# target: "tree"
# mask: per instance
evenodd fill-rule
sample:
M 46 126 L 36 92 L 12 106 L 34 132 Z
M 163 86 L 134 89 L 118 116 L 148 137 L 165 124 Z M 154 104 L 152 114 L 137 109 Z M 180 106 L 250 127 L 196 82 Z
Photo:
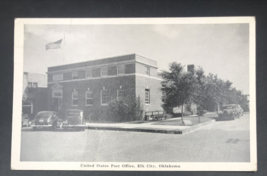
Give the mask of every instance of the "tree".
M 131 95 L 124 97 L 121 99 L 120 100 L 116 99 L 111 100 L 108 105 L 108 110 L 107 112 L 109 117 L 108 121 L 117 122 L 123 122 L 130 121 L 141 120 L 142 118 L 143 109 L 143 105 L 141 101 L 140 97 L 130 96 Z
M 181 115 L 182 121 L 184 124 L 183 117 L 184 105 L 188 103 L 192 102 L 197 94 L 197 80 L 193 73 L 184 71 L 184 66 L 175 62 L 174 62 L 169 65 L 169 70 L 171 71 L 164 71 L 159 75 L 161 75 L 163 79 L 162 86 L 161 90 L 163 91 L 166 97 L 165 96 L 165 101 L 163 106 L 168 107 L 177 107 L 181 106 Z

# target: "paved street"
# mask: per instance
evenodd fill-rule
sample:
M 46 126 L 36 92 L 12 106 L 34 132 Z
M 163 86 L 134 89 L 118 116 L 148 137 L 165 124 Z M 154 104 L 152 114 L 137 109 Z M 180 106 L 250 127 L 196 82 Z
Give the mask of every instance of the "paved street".
M 209 124 L 200 130 L 182 135 L 176 134 L 166 134 L 138 132 L 116 131 L 90 130 L 85 130 L 84 132 L 76 131 L 32 131 L 31 128 L 23 128 L 22 132 L 21 147 L 21 161 L 86 161 L 90 162 L 94 161 L 119 162 L 204 162 L 247 162 L 250 160 L 249 133 L 249 115 L 245 114 L 244 116 L 233 121 L 219 121 Z

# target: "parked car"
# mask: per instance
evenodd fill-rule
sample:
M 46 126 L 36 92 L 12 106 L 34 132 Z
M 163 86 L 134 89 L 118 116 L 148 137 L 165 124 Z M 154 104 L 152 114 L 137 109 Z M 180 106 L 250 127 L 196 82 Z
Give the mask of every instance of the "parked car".
M 49 128 L 54 129 L 58 128 L 57 122 L 58 124 L 59 117 L 58 113 L 53 111 L 41 111 L 36 114 L 35 118 L 32 123 L 33 130 L 35 130 L 39 128 Z
M 30 120 L 28 114 L 22 114 L 22 128 L 24 126 L 28 126 L 26 127 L 30 126 Z
M 69 109 L 67 110 L 66 111 L 65 116 L 61 121 L 61 122 L 60 126 L 64 129 L 75 129 L 83 131 L 85 130 L 85 121 L 83 117 L 83 112 L 82 110 L 74 109 Z
M 240 105 L 236 104 L 235 105 L 236 110 L 237 109 L 239 117 L 243 116 L 243 110 Z
M 238 109 L 237 109 L 235 104 L 229 104 L 222 106 L 221 110 L 222 108 L 222 110 L 218 112 L 219 119 L 222 120 L 234 120 L 234 119 L 239 117 Z

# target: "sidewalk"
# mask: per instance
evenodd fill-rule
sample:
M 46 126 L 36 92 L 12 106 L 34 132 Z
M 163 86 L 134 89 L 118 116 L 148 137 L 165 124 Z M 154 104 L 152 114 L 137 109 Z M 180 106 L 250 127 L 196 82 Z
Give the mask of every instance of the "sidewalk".
M 213 120 L 211 119 L 212 120 L 208 121 L 192 126 L 185 126 L 157 125 L 153 125 L 151 124 L 155 122 L 150 122 L 134 124 L 126 123 L 86 123 L 86 128 L 88 129 L 101 130 L 106 130 L 125 131 L 144 132 L 160 133 L 173 134 L 182 134 L 190 132 L 195 131 L 208 124 L 215 122 L 214 118 Z M 174 119 L 170 119 L 168 120 L 172 120 Z

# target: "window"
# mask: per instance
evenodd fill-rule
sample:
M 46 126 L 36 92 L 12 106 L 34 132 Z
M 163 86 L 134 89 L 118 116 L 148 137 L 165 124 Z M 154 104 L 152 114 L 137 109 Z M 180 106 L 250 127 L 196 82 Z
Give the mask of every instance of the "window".
M 87 70 L 86 71 L 86 78 L 91 78 L 92 76 L 92 71 L 93 70 L 89 69 Z
M 145 104 L 150 104 L 150 90 L 149 89 L 145 89 Z
M 146 67 L 146 71 L 145 74 L 148 75 L 150 75 L 150 69 L 147 65 Z
M 125 65 L 118 65 L 118 75 L 123 74 L 125 74 Z
M 38 83 L 32 83 L 32 87 L 35 88 L 39 87 L 38 86 Z
M 108 68 L 106 67 L 102 68 L 101 69 L 101 76 L 104 77 L 108 75 Z
M 86 98 L 86 105 L 88 106 L 92 106 L 93 105 L 92 96 L 92 91 L 86 91 L 86 96 L 85 94 Z
M 38 83 L 32 82 L 28 82 L 28 88 L 37 88 L 38 87 Z
M 78 76 L 78 72 L 72 72 L 72 79 L 78 79 L 79 77 Z
M 106 90 L 102 90 L 101 93 L 101 104 L 103 105 L 107 105 L 109 101 L 108 91 Z
M 117 66 L 110 66 L 112 67 L 108 67 L 108 76 L 118 75 L 117 74 Z
M 163 90 L 162 93 L 162 102 L 165 103 L 166 101 L 166 97 L 167 95 L 165 90 Z
M 57 75 L 53 75 L 53 81 L 59 81 L 63 80 L 63 74 L 59 74 Z
M 93 69 L 92 72 L 92 77 L 100 77 L 100 68 L 96 68 L 98 69 Z
M 117 90 L 117 100 L 122 100 L 123 97 L 125 97 L 125 91 L 123 90 Z
M 72 106 L 78 106 L 78 92 L 77 91 L 73 91 L 72 94 Z
M 130 74 L 135 73 L 135 64 L 126 64 L 125 67 L 125 74 Z
M 31 88 L 32 88 L 32 83 L 30 82 L 28 82 L 28 87 Z

